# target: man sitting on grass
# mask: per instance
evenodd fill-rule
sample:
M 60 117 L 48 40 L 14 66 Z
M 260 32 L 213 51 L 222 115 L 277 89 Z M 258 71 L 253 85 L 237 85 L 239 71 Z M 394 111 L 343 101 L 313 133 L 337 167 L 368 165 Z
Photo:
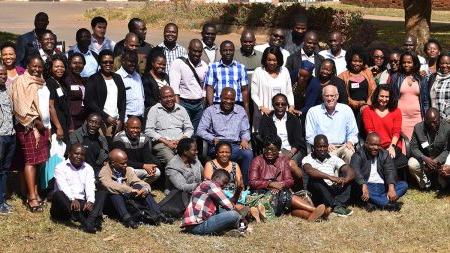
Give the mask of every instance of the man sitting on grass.
M 350 215 L 354 212 L 345 205 L 350 200 L 351 184 L 354 178 L 354 173 L 353 169 L 337 156 L 329 153 L 329 146 L 327 136 L 320 134 L 314 138 L 314 143 L 313 152 L 303 159 L 302 163 L 305 172 L 310 178 L 308 182 L 308 188 L 312 193 L 315 204 L 324 204 L 333 208 L 333 212 L 338 216 L 345 217 Z
M 366 204 L 366 210 L 370 212 L 375 210 L 377 208 L 382 208 L 389 211 L 400 211 L 401 205 L 396 201 L 406 193 L 408 186 L 406 182 L 402 181 L 397 181 L 397 170 L 394 163 L 387 150 L 381 148 L 380 136 L 377 133 L 373 132 L 368 134 L 365 144 L 363 149 L 358 150 L 351 158 L 351 166 L 355 171 L 356 177 L 355 181 L 361 188 L 362 193 L 361 198 Z
M 223 186 L 227 185 L 230 179 L 230 174 L 226 171 L 221 169 L 215 171 L 212 176 L 210 181 L 204 181 L 195 189 L 192 195 L 191 200 L 186 210 L 185 209 L 182 225 L 186 232 L 199 235 L 215 235 L 227 232 L 227 235 L 238 236 L 240 235 L 239 230 L 237 230 L 241 216 L 235 209 L 232 203 L 226 196 L 222 189 Z M 224 210 L 217 213 L 218 206 L 221 206 Z
M 53 219 L 64 221 L 80 221 L 85 232 L 94 233 L 101 229 L 101 218 L 104 202 L 107 195 L 106 191 L 95 191 L 95 184 L 94 170 L 85 160 L 86 149 L 82 144 L 78 143 L 71 146 L 69 153 L 69 159 L 57 165 L 55 169 L 56 192 L 54 193 L 50 213 Z

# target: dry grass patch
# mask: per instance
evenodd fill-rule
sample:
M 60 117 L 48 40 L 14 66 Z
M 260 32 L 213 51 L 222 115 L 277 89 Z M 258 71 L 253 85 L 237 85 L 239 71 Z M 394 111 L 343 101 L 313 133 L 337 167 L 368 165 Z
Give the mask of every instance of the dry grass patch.
M 327 222 L 311 223 L 292 217 L 285 216 L 268 223 L 252 224 L 252 231 L 244 238 L 234 238 L 207 236 L 203 237 L 180 233 L 179 223 L 172 225 L 162 225 L 158 227 L 143 226 L 136 230 L 127 229 L 114 220 L 106 219 L 102 232 L 92 235 L 81 232 L 77 228 L 54 223 L 50 219 L 48 210 L 41 214 L 31 214 L 21 205 L 21 201 L 16 199 L 11 202 L 16 210 L 13 215 L 0 217 L 0 236 L 1 252 L 79 252 L 87 249 L 91 252 L 243 252 L 310 252 L 314 251 L 335 252 L 433 252 L 450 252 L 450 242 L 448 238 L 450 227 L 450 197 L 439 198 L 433 193 L 425 193 L 412 190 L 403 198 L 404 206 L 400 213 L 375 212 L 368 213 L 359 208 L 353 208 L 354 214 L 348 218 L 333 217 Z M 163 195 L 159 191 L 157 199 Z

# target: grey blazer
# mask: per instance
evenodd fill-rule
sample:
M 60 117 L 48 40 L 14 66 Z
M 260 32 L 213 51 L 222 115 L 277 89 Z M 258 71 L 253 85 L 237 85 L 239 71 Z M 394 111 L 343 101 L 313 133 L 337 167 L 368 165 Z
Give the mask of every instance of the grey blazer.
M 422 162 L 424 156 L 431 157 L 440 164 L 444 164 L 449 153 L 449 149 L 450 125 L 442 119 L 440 123 L 438 132 L 433 142 L 429 138 L 425 128 L 425 123 L 421 122 L 415 125 L 411 142 L 410 141 L 411 155 L 415 158 L 420 162 Z

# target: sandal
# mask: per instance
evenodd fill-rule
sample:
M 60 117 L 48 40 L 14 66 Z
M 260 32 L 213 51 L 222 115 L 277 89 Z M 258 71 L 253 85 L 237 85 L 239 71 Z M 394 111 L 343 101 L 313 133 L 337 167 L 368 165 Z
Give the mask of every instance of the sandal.
M 44 211 L 40 203 L 36 206 L 32 206 L 31 207 L 30 202 L 35 201 L 37 201 L 37 199 L 31 199 L 27 200 L 27 208 L 30 212 L 34 213 L 38 212 L 42 212 Z

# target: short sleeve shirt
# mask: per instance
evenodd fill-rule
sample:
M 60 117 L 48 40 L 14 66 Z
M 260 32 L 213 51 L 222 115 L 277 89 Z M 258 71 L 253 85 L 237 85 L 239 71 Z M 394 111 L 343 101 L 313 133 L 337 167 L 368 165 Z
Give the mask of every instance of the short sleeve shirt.
M 318 170 L 323 173 L 333 176 L 338 176 L 339 170 L 345 163 L 343 160 L 335 155 L 331 154 L 326 158 L 322 161 L 314 157 L 312 153 L 311 153 L 302 160 L 302 167 L 306 164 L 310 164 L 313 168 Z M 328 185 L 332 185 L 332 181 L 326 179 L 324 180 Z

